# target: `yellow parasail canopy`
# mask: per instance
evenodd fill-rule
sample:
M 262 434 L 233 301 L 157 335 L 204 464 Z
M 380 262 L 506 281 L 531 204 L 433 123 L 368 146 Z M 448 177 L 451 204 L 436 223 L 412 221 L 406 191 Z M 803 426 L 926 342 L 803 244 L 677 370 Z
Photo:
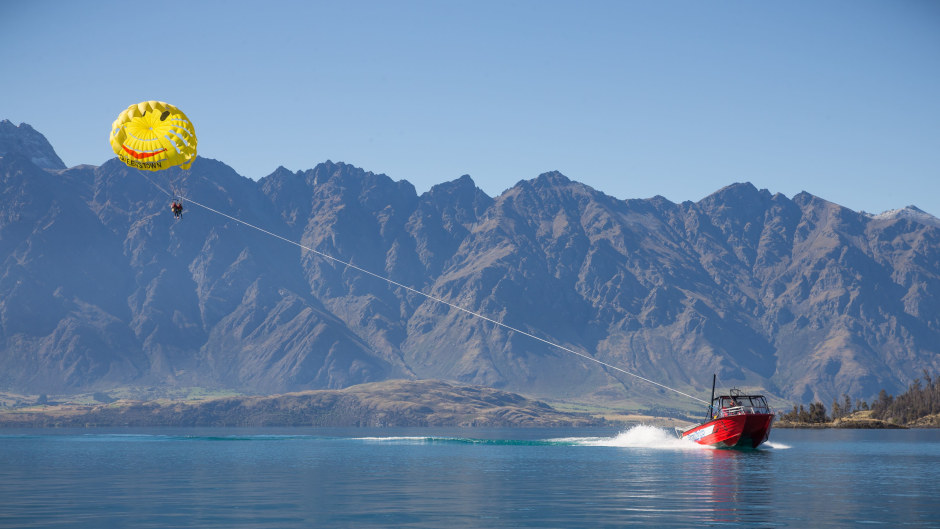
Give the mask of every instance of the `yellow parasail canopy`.
M 140 169 L 155 171 L 179 165 L 183 169 L 189 169 L 196 156 L 197 140 L 193 124 L 182 111 L 173 105 L 157 101 L 145 101 L 128 107 L 113 123 L 110 140 L 113 151 L 128 166 Z

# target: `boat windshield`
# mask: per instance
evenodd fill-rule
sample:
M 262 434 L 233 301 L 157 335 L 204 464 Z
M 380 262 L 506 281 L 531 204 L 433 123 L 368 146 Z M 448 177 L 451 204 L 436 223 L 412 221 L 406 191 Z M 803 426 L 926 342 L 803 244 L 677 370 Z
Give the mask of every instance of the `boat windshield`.
M 761 395 L 723 395 L 715 398 L 713 402 L 714 413 L 718 416 L 761 413 L 772 413 L 765 398 Z

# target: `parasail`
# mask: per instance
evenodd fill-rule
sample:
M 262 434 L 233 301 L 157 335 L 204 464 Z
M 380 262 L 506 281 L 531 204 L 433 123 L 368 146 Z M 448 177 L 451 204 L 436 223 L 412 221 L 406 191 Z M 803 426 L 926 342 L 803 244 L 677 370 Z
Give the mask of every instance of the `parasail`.
M 113 123 L 110 138 L 112 149 L 121 161 L 131 167 L 153 171 L 179 166 L 183 169 L 189 169 L 196 156 L 197 140 L 193 124 L 182 111 L 173 105 L 157 101 L 145 101 L 128 107 Z

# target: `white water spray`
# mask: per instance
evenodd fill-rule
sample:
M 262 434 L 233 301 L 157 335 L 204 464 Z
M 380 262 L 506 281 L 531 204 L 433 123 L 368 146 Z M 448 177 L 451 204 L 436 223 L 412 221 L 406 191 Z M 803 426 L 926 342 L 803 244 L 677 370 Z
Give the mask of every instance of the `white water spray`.
M 628 448 L 639 448 L 663 450 L 707 450 L 712 448 L 686 439 L 680 439 L 672 432 L 663 428 L 647 425 L 636 425 L 610 438 L 573 438 L 557 439 L 553 441 L 566 442 L 579 446 L 594 446 Z

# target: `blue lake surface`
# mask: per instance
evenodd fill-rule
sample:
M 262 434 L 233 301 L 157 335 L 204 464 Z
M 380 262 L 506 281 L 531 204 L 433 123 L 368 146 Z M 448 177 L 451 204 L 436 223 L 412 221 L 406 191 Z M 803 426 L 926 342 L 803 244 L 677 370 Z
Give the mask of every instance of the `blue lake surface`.
M 677 439 L 665 429 L 640 426 L 624 430 L 414 429 L 154 429 L 0 430 L 0 527 L 162 528 L 173 527 L 256 528 L 343 527 L 475 528 L 724 527 L 940 527 L 940 430 L 774 430 L 769 445 L 750 452 L 705 449 Z

